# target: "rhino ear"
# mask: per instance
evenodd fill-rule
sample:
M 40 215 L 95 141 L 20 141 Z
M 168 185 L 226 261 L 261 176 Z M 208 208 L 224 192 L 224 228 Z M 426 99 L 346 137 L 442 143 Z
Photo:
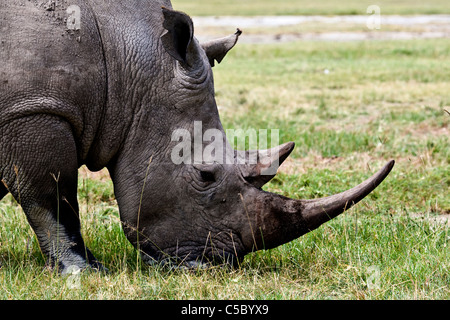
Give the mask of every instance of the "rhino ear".
M 209 60 L 211 67 L 214 67 L 215 63 L 215 59 L 219 63 L 221 62 L 228 52 L 230 50 L 234 47 L 237 42 L 239 37 L 242 33 L 241 29 L 237 29 L 237 31 L 232 35 L 222 38 L 206 42 L 201 44 L 201 45 L 205 52 Z
M 162 43 L 166 51 L 175 59 L 183 63 L 187 63 L 187 54 L 189 46 L 193 39 L 194 28 L 193 23 L 190 17 L 184 13 L 162 7 L 162 10 L 164 18 L 163 27 L 167 30 L 166 33 L 161 36 Z

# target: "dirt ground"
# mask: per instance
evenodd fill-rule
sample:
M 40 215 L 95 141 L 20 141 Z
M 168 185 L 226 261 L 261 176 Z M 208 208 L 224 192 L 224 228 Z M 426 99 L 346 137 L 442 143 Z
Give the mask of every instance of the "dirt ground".
M 352 15 L 350 16 L 268 16 L 246 17 L 228 16 L 206 17 L 193 17 L 196 35 L 200 41 L 212 38 L 221 33 L 225 34 L 237 27 L 244 30 L 244 36 L 239 41 L 249 43 L 264 43 L 283 42 L 299 40 L 336 41 L 352 41 L 372 39 L 383 40 L 411 39 L 420 38 L 450 38 L 450 15 L 387 16 L 380 16 L 378 20 L 372 16 Z

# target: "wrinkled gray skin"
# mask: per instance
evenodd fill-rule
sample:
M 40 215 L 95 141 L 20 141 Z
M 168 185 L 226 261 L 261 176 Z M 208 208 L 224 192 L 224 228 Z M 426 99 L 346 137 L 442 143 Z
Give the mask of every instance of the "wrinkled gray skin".
M 173 164 L 170 153 L 178 141 L 170 141 L 173 130 L 183 128 L 192 132 L 194 121 L 202 121 L 203 130 L 215 127 L 223 132 L 214 97 L 212 69 L 215 60 L 219 62 L 235 43 L 240 33 L 202 45 L 194 38 L 192 22 L 187 15 L 171 10 L 170 1 L 136 0 L 119 1 L 65 0 L 54 1 L 53 6 L 44 1 L 2 0 L 0 4 L 0 180 L 0 199 L 10 192 L 21 205 L 49 262 L 64 272 L 71 266 L 103 268 L 85 246 L 81 236 L 77 199 L 77 169 L 84 164 L 93 171 L 107 167 L 111 175 L 125 233 L 149 261 L 172 260 L 192 267 L 201 262 L 216 263 L 237 263 L 250 251 L 272 248 L 297 238 L 339 214 L 367 195 L 387 176 L 393 165 L 393 160 L 371 178 L 359 186 L 338 195 L 316 200 L 295 200 L 263 191 L 261 187 L 274 176 L 264 174 L 265 165 L 282 163 L 295 146 L 291 142 L 261 153 L 258 164 Z M 81 7 L 81 24 L 79 30 L 68 30 L 66 9 L 70 4 Z M 225 139 L 225 152 L 232 148 Z M 233 157 L 247 153 L 232 151 Z

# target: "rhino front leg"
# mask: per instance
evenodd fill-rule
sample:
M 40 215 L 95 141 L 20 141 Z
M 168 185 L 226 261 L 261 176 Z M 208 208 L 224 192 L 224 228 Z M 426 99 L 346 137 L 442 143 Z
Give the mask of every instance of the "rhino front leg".
M 68 272 L 69 267 L 74 266 L 84 269 L 89 266 L 99 269 L 103 268 L 86 248 L 80 232 L 80 224 L 77 197 L 77 176 L 78 164 L 76 148 L 71 126 L 59 117 L 44 115 L 29 116 L 12 122 L 0 130 L 0 143 L 2 155 L 1 164 L 8 164 L 2 168 L 5 182 L 9 190 L 22 207 L 31 226 L 36 234 L 41 250 L 48 258 L 52 266 L 57 266 L 62 273 Z

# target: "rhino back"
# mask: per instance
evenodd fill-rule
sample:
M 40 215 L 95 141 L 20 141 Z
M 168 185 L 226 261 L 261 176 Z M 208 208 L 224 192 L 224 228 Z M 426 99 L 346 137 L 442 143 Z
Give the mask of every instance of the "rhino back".
M 54 115 L 70 124 L 78 144 L 80 158 L 86 157 L 99 125 L 106 98 L 106 72 L 101 39 L 93 13 L 88 4 L 82 0 L 37 1 L 33 0 L 2 0 L 0 8 L 0 129 L 15 119 L 36 114 L 47 114 Z M 70 7 L 80 9 L 81 15 L 73 16 L 71 11 L 66 10 Z M 67 23 L 67 19 L 80 19 L 69 23 L 80 22 L 72 27 Z

